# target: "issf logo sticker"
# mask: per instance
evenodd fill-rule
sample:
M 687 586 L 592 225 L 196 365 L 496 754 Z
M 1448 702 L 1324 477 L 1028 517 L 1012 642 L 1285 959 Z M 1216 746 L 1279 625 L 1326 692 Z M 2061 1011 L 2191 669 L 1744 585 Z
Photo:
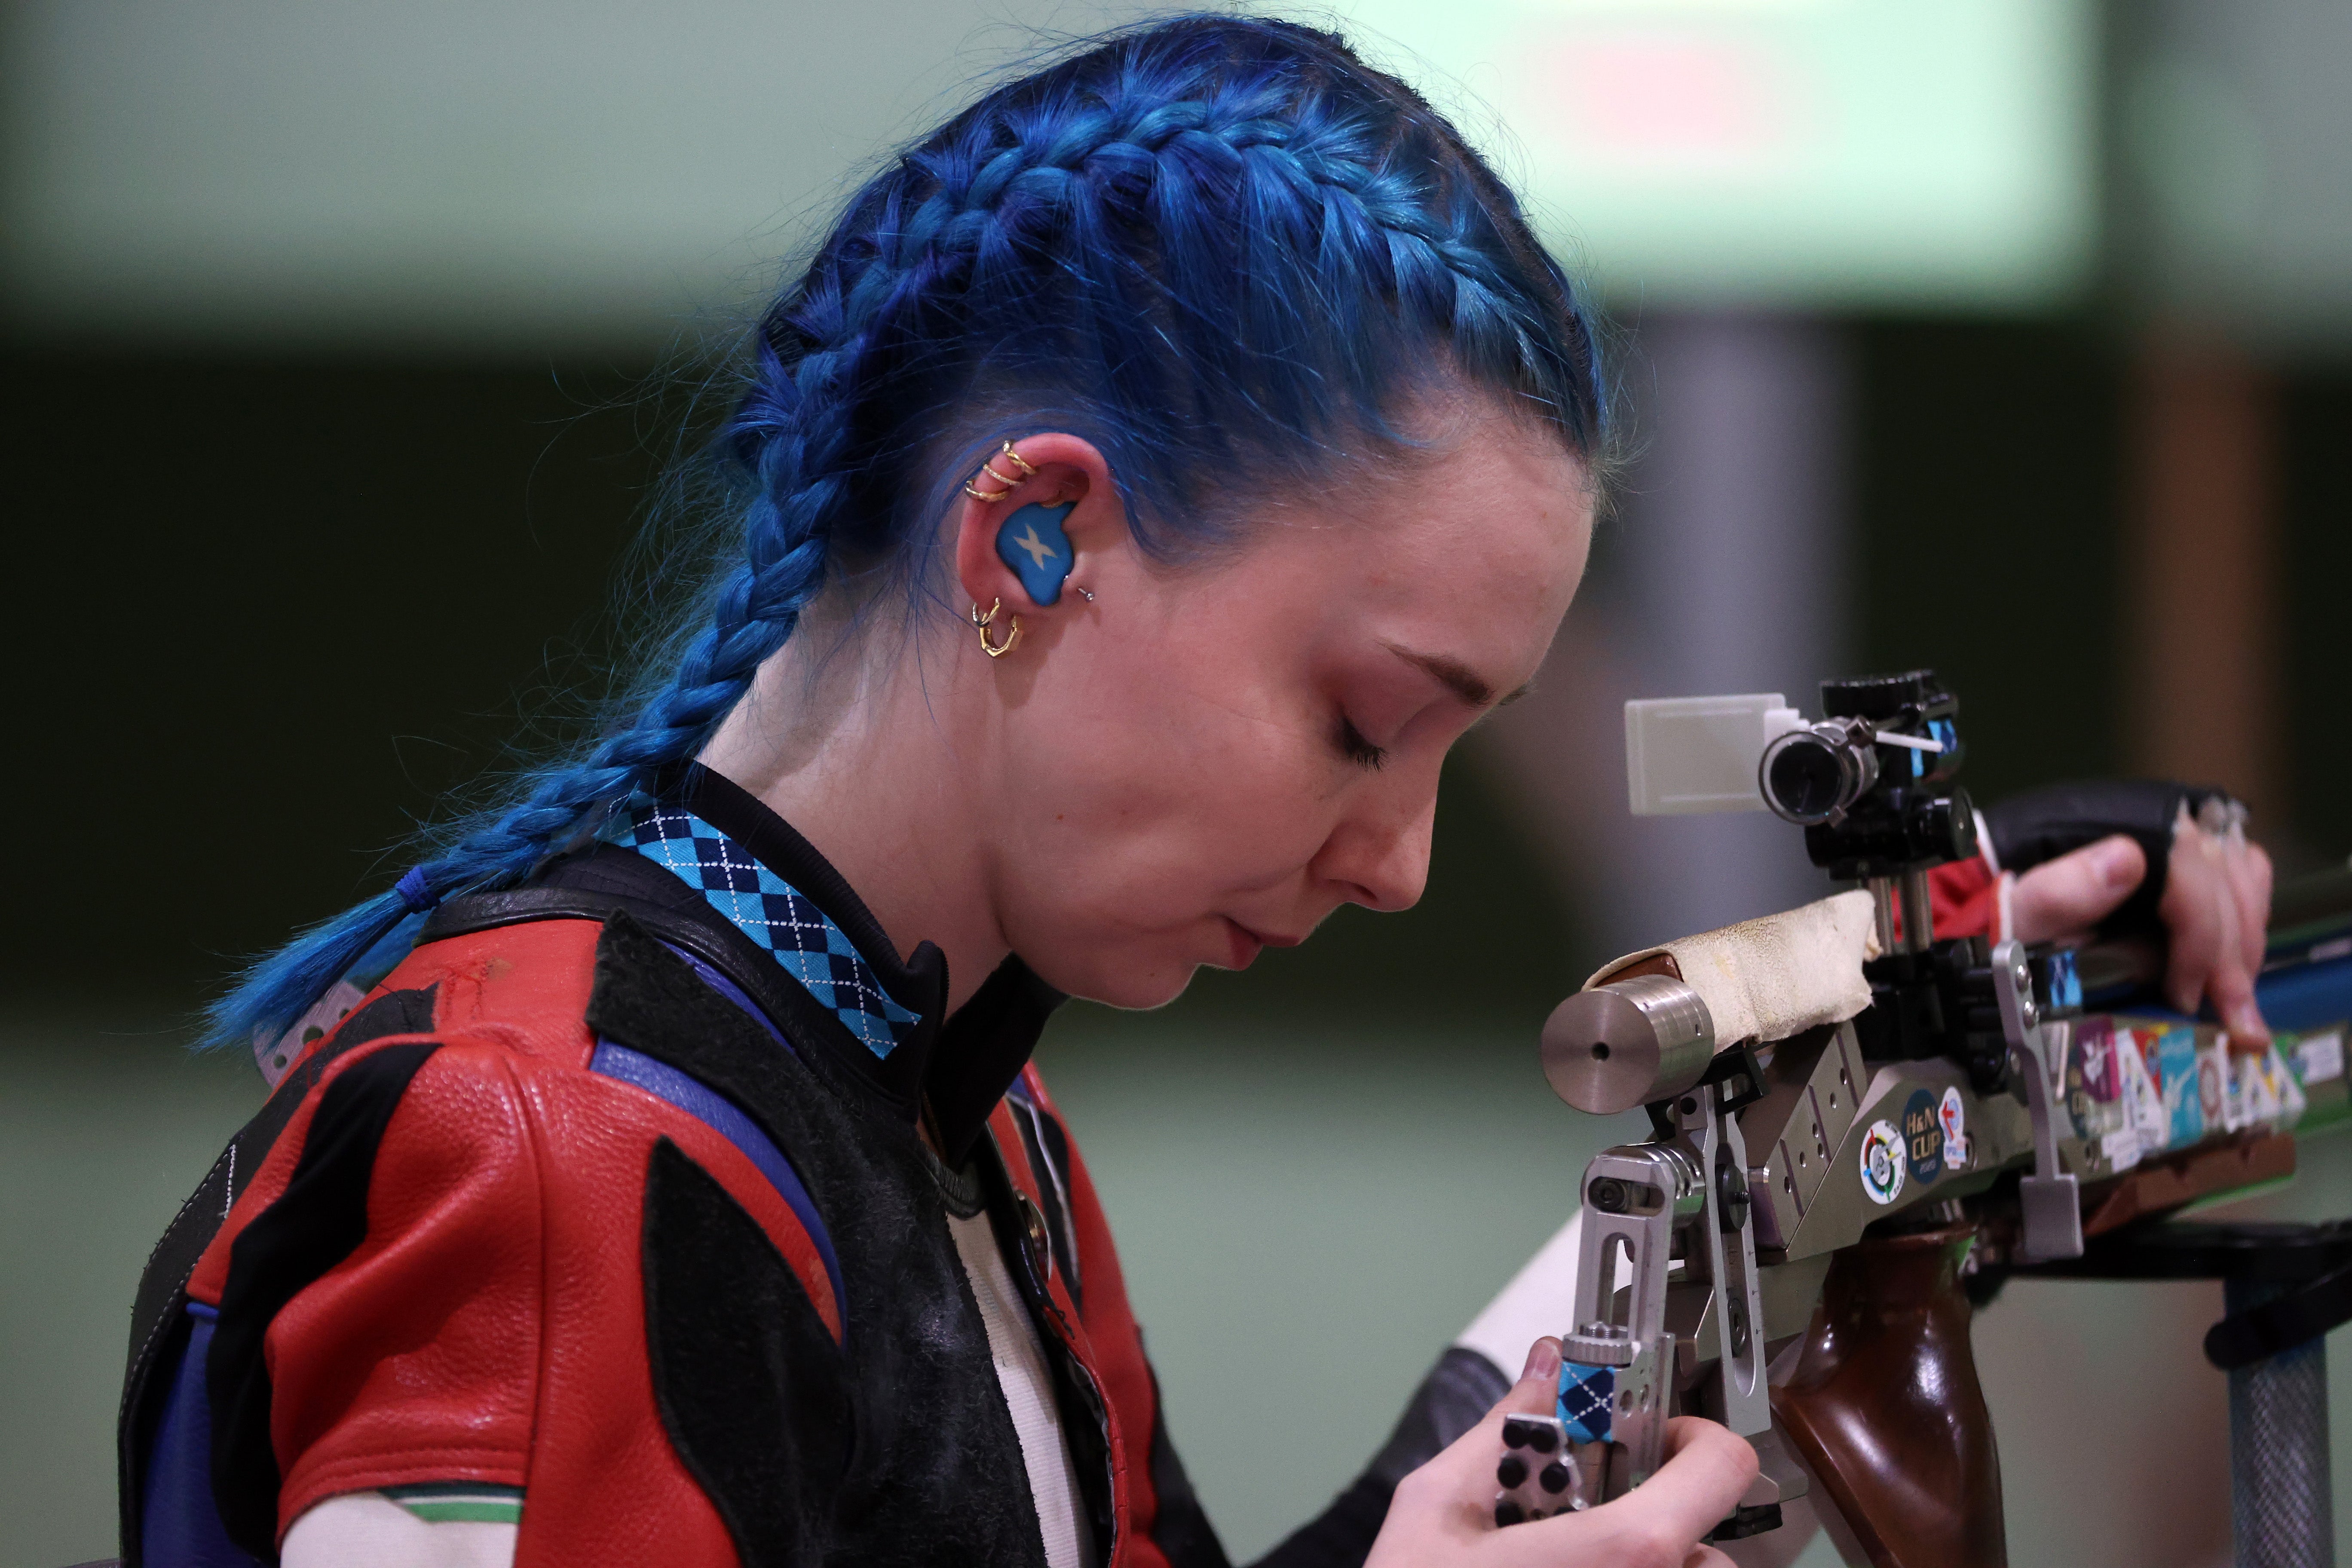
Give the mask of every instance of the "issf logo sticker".
M 1900 1194 L 1906 1183 L 1907 1162 L 1902 1137 L 1893 1123 L 1880 1119 L 1869 1127 L 1862 1142 L 1859 1158 L 1861 1178 L 1864 1191 L 1874 1203 L 1883 1205 L 1890 1204 Z
M 1932 1184 L 1942 1173 L 1944 1163 L 1944 1137 L 1937 1098 L 1930 1090 L 1916 1089 L 1907 1099 L 1901 1121 L 1910 1179 L 1922 1184 Z
M 1971 1153 L 1966 1131 L 1964 1100 L 1957 1087 L 1948 1087 L 1943 1092 L 1938 1110 L 1938 1118 L 1943 1136 L 1943 1158 L 1947 1168 L 1956 1171 L 1965 1169 L 1969 1164 Z

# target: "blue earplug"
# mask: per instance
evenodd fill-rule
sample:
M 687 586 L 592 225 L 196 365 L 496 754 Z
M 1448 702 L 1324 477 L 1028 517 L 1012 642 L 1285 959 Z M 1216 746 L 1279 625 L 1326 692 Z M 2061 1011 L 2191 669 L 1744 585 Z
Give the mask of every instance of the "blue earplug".
M 997 554 L 1016 574 L 1028 596 L 1041 606 L 1055 604 L 1074 563 L 1074 551 L 1061 525 L 1076 503 L 1066 502 L 1053 506 L 1033 503 L 1018 508 L 1001 525 L 996 542 Z

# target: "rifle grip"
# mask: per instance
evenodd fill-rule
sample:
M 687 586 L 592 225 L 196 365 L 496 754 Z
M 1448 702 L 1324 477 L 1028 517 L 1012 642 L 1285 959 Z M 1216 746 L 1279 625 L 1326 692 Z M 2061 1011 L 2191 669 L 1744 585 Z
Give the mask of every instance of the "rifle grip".
M 1876 1568 L 2006 1568 L 2005 1532 L 1997 1451 L 1990 1416 L 1974 1368 L 1969 1307 L 1958 1276 L 1975 1227 L 1962 1226 L 1864 1240 L 1834 1256 L 1796 1370 L 1787 1384 L 1771 1389 L 1773 1407 L 1792 1441 Z

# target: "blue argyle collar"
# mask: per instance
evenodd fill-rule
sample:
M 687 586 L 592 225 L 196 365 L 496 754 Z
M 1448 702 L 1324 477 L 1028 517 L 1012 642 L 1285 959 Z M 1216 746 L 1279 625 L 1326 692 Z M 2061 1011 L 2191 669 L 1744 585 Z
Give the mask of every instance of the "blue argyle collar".
M 780 875 L 733 837 L 672 797 L 639 804 L 617 819 L 603 837 L 656 863 L 701 893 L 712 909 L 768 953 L 878 1060 L 886 1058 L 920 1029 L 924 1016 L 902 1005 L 886 990 L 874 964 L 843 928 L 814 899 Z

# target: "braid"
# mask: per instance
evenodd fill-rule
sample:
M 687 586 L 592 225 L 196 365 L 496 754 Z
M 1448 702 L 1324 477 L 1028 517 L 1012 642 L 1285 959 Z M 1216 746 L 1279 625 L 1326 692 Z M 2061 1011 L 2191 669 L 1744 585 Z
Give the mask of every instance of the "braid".
M 760 663 L 788 639 L 803 609 L 823 585 L 832 520 L 842 487 L 830 464 L 845 422 L 830 392 L 859 351 L 856 331 L 845 316 L 839 342 L 803 355 L 789 374 L 771 348 L 759 350 L 760 375 L 724 438 L 740 451 L 753 452 L 756 483 L 745 511 L 745 558 L 716 588 L 711 621 L 687 647 L 673 678 L 582 760 L 528 774 L 520 802 L 459 833 L 444 851 L 404 874 L 396 889 L 317 926 L 247 972 L 238 986 L 207 1010 L 206 1044 L 218 1044 L 287 1026 L 404 919 L 459 893 L 511 884 L 528 875 L 592 807 L 629 795 L 653 773 L 698 752 L 742 696 Z
M 1206 476 L 1304 481 L 1323 477 L 1357 442 L 1397 444 L 1390 414 L 1438 375 L 1517 401 L 1586 455 L 1601 434 L 1598 357 L 1563 274 L 1531 234 L 1507 188 L 1412 89 L 1363 66 L 1340 39 L 1289 23 L 1196 16 L 1135 29 L 998 89 L 905 153 L 855 197 L 806 269 L 760 320 L 743 392 L 707 457 L 735 498 L 733 556 L 666 676 L 585 753 L 523 775 L 510 805 L 458 826 L 394 889 L 325 922 L 251 968 L 207 1016 L 213 1043 L 284 1027 L 401 924 L 445 898 L 522 881 L 590 818 L 703 748 L 844 558 L 894 562 L 917 584 L 958 465 L 1031 406 L 1088 434 L 1108 457 L 1141 547 L 1166 552 L 1218 529 L 1197 503 Z

